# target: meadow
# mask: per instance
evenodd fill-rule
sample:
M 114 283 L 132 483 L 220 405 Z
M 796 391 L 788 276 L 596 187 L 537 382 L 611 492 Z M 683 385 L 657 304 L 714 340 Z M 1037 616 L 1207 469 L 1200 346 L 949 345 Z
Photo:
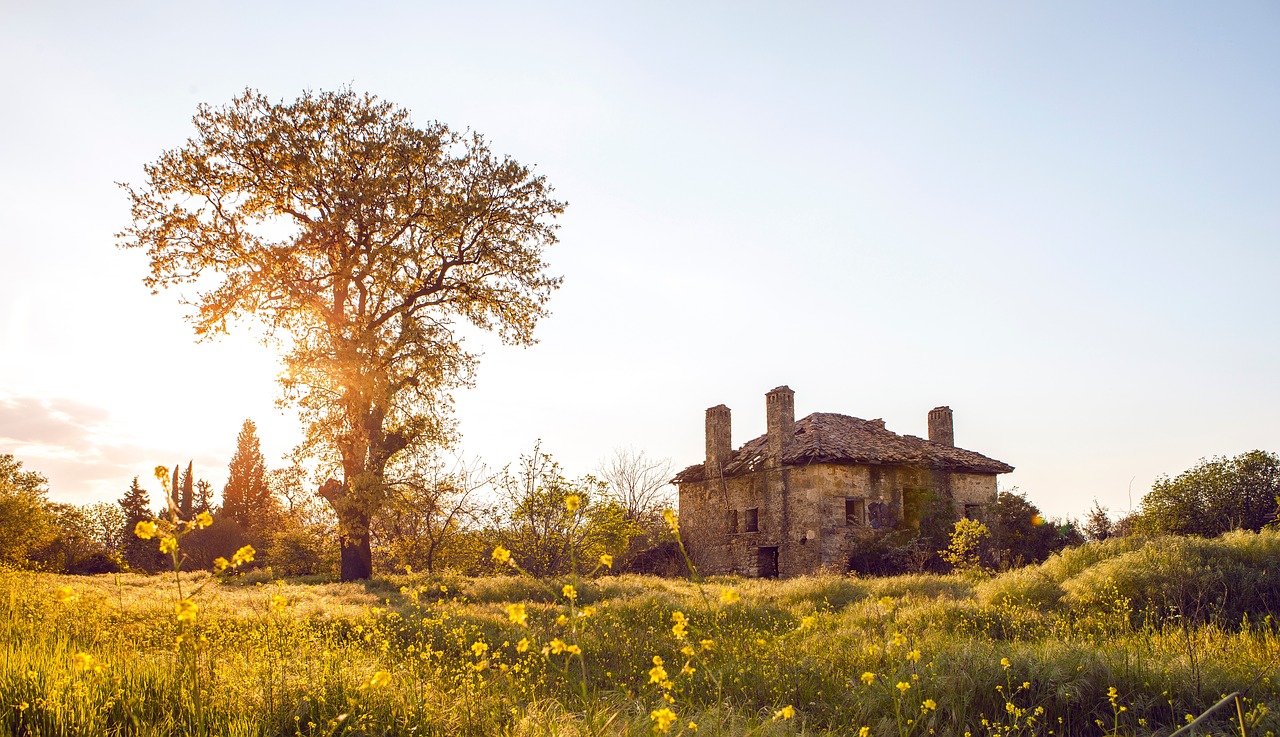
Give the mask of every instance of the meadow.
M 110 575 L 78 577 L 0 570 L 0 723 L 13 735 L 634 735 L 669 734 L 1034 735 L 1168 734 L 1231 691 L 1248 689 L 1243 716 L 1252 736 L 1280 732 L 1280 695 L 1272 671 L 1280 649 L 1275 612 L 1280 603 L 1280 532 L 1242 533 L 1216 538 L 1120 538 L 1068 550 L 1037 566 L 1005 572 L 865 578 L 830 575 L 777 581 L 719 578 L 698 582 L 620 574 L 538 580 L 515 573 L 477 578 L 399 572 L 360 584 L 275 578 L 263 568 L 215 578 L 209 571 L 182 575 L 183 594 L 196 606 L 183 611 L 174 576 Z M 1240 732 L 1233 710 L 1212 728 L 1221 735 Z

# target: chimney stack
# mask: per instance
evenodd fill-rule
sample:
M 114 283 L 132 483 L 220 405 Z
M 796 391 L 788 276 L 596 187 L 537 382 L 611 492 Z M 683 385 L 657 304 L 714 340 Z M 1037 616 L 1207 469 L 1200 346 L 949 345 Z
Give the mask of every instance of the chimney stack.
M 705 431 L 706 443 L 706 457 L 705 468 L 707 478 L 718 478 L 722 475 L 723 465 L 732 451 L 731 430 L 731 413 L 729 408 L 722 404 L 706 409 Z
M 782 455 L 794 435 L 795 414 L 794 409 L 794 393 L 788 386 L 780 386 L 766 394 L 768 459 L 767 465 L 779 468 L 782 464 Z
M 928 436 L 930 441 L 954 447 L 954 435 L 952 410 L 947 406 L 940 406 L 930 411 L 928 415 Z

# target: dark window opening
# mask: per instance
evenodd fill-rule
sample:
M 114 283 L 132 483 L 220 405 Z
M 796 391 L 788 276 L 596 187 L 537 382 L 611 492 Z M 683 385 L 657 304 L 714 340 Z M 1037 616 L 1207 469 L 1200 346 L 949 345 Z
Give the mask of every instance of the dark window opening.
M 965 504 L 964 509 L 964 516 L 966 519 L 982 521 L 982 505 L 978 504 Z
M 845 526 L 860 526 L 866 523 L 866 502 L 862 499 L 845 499 Z
M 745 510 L 745 532 L 758 532 L 759 528 L 758 512 L 758 508 L 752 508 Z

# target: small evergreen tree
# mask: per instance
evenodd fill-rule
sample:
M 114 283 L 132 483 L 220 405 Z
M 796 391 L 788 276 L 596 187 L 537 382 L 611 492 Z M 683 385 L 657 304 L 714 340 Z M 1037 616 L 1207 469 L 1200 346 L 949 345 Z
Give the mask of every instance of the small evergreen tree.
M 230 461 L 228 480 L 224 488 L 221 519 L 233 522 L 246 532 L 263 530 L 276 517 L 277 505 L 269 487 L 266 469 L 255 424 L 250 420 L 246 420 L 237 438 L 237 447 Z
M 155 542 L 138 538 L 134 533 L 137 523 L 153 519 L 148 492 L 141 487 L 136 475 L 129 488 L 118 502 L 125 518 L 120 550 L 122 559 L 130 568 L 150 572 L 158 571 L 163 561 Z
M 1086 515 L 1082 531 L 1087 540 L 1098 542 L 1109 538 L 1114 535 L 1113 525 L 1107 508 L 1100 505 L 1095 498 L 1092 509 Z
M 212 487 L 211 483 L 204 479 L 199 479 L 194 486 L 193 512 L 196 514 L 203 512 L 212 512 L 213 506 Z

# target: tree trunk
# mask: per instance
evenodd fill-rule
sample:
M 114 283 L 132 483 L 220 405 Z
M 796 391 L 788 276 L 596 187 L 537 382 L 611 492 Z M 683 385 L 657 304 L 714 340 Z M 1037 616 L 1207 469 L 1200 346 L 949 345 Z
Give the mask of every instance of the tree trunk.
M 340 581 L 368 580 L 372 575 L 372 567 L 369 522 L 368 515 L 349 512 L 339 519 L 341 566 Z

